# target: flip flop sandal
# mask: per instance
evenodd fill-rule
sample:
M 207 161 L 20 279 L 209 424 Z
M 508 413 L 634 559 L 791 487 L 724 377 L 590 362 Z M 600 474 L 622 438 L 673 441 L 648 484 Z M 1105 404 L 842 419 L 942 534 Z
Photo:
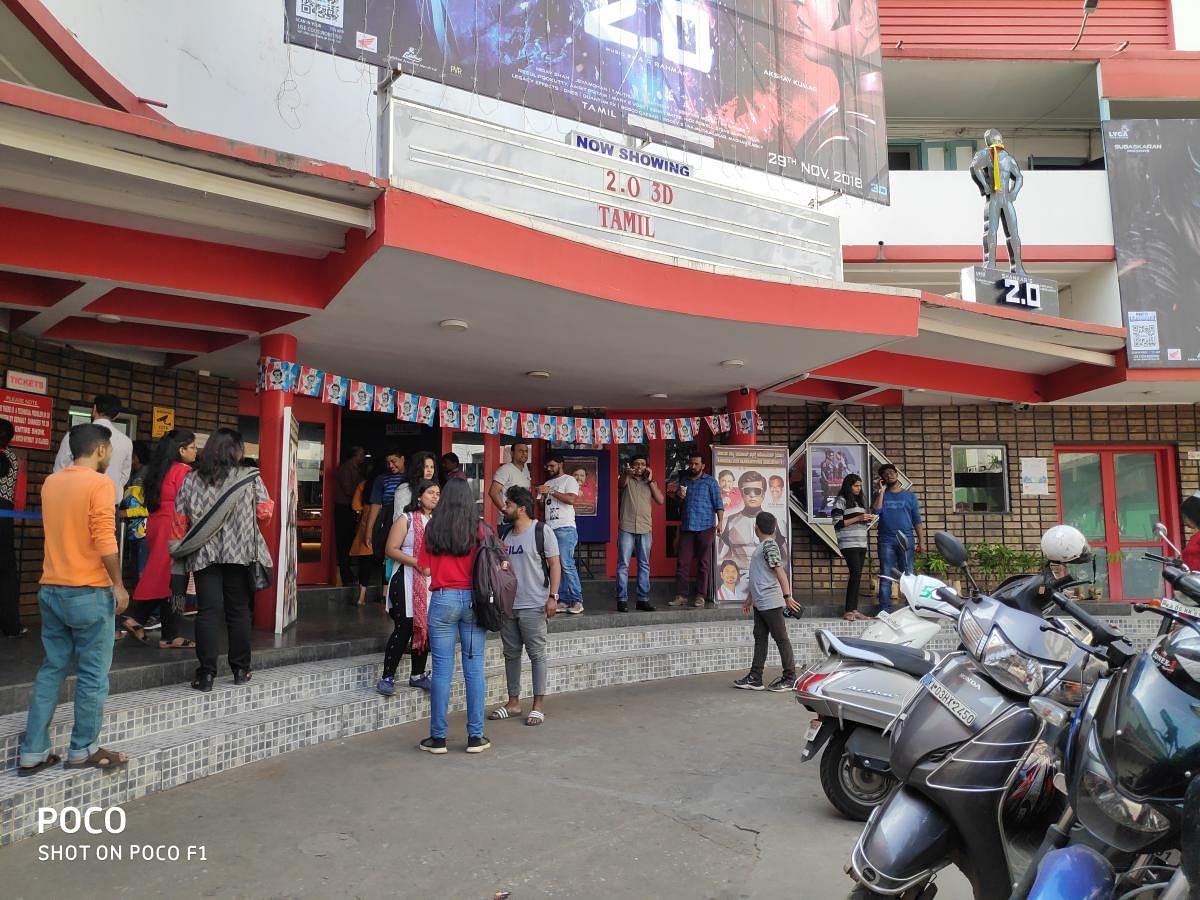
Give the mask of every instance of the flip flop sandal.
M 119 752 L 103 748 L 99 748 L 85 760 L 77 762 L 64 762 L 64 769 L 77 770 L 87 768 L 94 768 L 102 770 L 112 770 L 126 766 L 130 760 L 121 761 Z
M 131 626 L 129 622 L 135 621 L 131 619 L 123 619 L 120 624 L 121 629 L 138 641 L 144 644 L 146 643 L 146 635 L 144 627 L 139 625 L 135 626 Z
M 26 767 L 18 766 L 18 776 L 23 777 L 30 776 L 46 768 L 48 768 L 61 762 L 61 757 L 55 754 L 49 754 L 46 759 L 39 763 L 32 766 Z
M 195 649 L 196 645 L 194 641 L 187 639 L 177 639 L 182 641 L 182 643 L 166 642 L 160 641 L 158 645 L 159 649 L 184 650 L 188 650 Z
M 545 720 L 545 714 L 539 710 L 532 710 L 527 716 L 525 724 L 532 727 L 541 725 Z
M 488 719 L 491 720 L 502 720 L 515 716 L 505 706 L 501 706 L 489 712 Z

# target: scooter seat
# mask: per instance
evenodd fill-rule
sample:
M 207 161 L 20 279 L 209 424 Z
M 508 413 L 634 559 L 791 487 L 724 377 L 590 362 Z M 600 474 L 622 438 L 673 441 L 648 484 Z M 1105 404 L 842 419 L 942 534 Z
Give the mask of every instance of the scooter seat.
M 826 628 L 819 630 L 829 651 L 845 657 L 888 666 L 918 678 L 926 674 L 934 668 L 938 661 L 937 655 L 932 652 L 886 643 L 860 639 L 836 636 Z

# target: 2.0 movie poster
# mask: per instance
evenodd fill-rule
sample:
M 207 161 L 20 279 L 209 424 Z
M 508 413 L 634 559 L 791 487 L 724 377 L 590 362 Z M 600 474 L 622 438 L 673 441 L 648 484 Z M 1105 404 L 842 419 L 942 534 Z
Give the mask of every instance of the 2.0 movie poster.
M 879 202 L 888 203 L 887 160 L 877 0 L 428 0 L 288 0 L 287 41 L 386 67 L 498 99 Z

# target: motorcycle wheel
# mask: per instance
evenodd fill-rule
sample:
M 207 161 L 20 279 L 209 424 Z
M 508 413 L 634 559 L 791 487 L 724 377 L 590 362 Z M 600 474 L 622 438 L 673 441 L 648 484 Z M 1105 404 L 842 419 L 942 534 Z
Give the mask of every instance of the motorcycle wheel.
M 866 821 L 874 809 L 884 800 L 895 784 L 894 777 L 851 765 L 850 756 L 846 743 L 853 729 L 837 731 L 830 739 L 824 751 L 820 764 L 820 778 L 823 790 L 831 803 L 839 812 L 851 820 Z

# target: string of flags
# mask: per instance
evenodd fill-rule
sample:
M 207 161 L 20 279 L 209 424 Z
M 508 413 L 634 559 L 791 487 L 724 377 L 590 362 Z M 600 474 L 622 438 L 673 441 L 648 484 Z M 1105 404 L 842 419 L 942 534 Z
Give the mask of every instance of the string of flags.
M 257 391 L 281 391 L 314 398 L 355 411 L 392 414 L 402 421 L 431 426 L 437 421 L 444 427 L 489 435 L 501 435 L 578 444 L 641 443 L 647 440 L 692 440 L 699 434 L 702 421 L 715 436 L 732 431 L 742 436 L 764 431 L 763 417 L 756 411 L 744 411 L 732 416 L 727 412 L 702 416 L 637 419 L 596 418 L 523 412 L 450 401 L 347 378 L 324 370 L 264 356 L 259 362 Z

